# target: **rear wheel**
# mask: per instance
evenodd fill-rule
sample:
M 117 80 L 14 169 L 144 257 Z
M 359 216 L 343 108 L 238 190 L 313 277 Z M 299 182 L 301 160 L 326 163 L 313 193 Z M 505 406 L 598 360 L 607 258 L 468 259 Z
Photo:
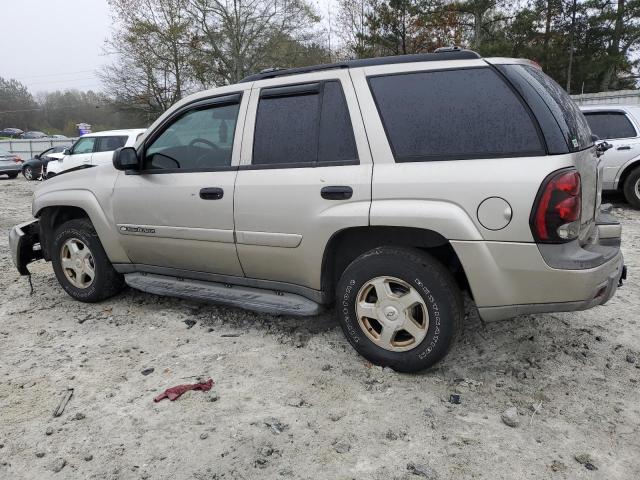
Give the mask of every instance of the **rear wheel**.
M 625 180 L 623 187 L 624 196 L 629 203 L 636 208 L 640 209 L 640 167 L 636 167 L 627 177 Z
M 431 256 L 419 250 L 393 247 L 379 247 L 360 256 L 347 267 L 340 280 L 337 289 L 337 311 L 338 319 L 349 342 L 365 358 L 375 364 L 389 367 L 402 372 L 412 372 L 430 367 L 445 355 L 461 330 L 464 309 L 461 294 L 451 273 L 439 262 Z
M 22 172 L 25 179 L 30 180 L 28 181 L 34 180 L 34 172 L 32 167 L 30 166 L 25 166 Z
M 65 291 L 73 298 L 85 302 L 97 302 L 110 297 L 121 291 L 124 286 L 123 276 L 115 271 L 112 265 L 109 261 L 93 226 L 88 219 L 74 219 L 64 223 L 56 229 L 51 246 L 51 257 L 54 271 L 59 282 Z

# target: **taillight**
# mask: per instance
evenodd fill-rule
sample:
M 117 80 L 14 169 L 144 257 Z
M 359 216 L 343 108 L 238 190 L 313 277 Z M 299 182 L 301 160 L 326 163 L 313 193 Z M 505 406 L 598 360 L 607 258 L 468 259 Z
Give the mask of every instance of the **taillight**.
M 533 235 L 537 242 L 546 243 L 562 243 L 570 241 L 578 237 L 580 229 L 581 207 L 581 181 L 579 173 L 575 170 L 571 169 L 554 173 L 545 179 L 536 198 L 536 202 L 533 209 L 530 222 Z
M 23 160 L 18 156 L 14 156 L 14 162 L 17 163 L 23 163 Z

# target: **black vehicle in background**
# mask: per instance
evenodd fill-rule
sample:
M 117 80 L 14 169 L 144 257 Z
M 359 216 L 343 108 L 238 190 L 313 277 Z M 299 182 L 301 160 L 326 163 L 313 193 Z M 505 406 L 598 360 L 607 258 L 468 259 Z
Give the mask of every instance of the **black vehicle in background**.
M 35 157 L 24 162 L 22 169 L 22 173 L 27 180 L 35 180 L 41 178 L 44 168 L 49 161 L 56 158 L 49 157 L 49 155 L 62 152 L 67 148 L 71 147 L 70 143 L 69 145 L 59 145 L 48 149 L 36 155 Z
M 0 131 L 0 138 L 19 138 L 21 134 L 25 133 L 21 130 L 16 128 L 5 128 L 1 130 Z

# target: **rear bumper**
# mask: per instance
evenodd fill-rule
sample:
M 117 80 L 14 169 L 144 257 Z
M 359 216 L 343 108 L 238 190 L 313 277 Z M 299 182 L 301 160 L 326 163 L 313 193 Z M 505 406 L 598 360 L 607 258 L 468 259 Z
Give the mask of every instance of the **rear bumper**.
M 17 165 L 15 166 L 0 166 L 0 174 L 4 174 L 19 173 L 23 170 L 21 165 Z
M 581 246 L 576 242 L 560 245 L 537 245 L 532 243 L 451 241 L 452 245 L 462 263 L 481 317 L 487 322 L 525 314 L 583 310 L 606 303 L 615 293 L 624 276 L 624 262 L 620 247 L 620 225 L 612 216 L 598 218 L 597 234 L 590 245 Z
M 39 259 L 43 258 L 42 252 L 40 247 L 39 232 L 39 220 L 32 221 L 23 223 L 13 227 L 9 234 L 9 245 L 13 261 L 17 269 L 21 275 L 29 275 L 30 273 L 27 268 L 28 264 Z

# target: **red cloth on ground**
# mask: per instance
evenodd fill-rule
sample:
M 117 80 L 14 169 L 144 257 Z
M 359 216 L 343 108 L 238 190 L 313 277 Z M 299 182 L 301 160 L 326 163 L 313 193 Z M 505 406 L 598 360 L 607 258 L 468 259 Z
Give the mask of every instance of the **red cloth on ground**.
M 214 383 L 212 379 L 210 379 L 206 382 L 204 382 L 193 384 L 186 384 L 175 386 L 165 390 L 162 394 L 159 395 L 154 398 L 154 402 L 159 402 L 165 398 L 169 398 L 172 402 L 173 401 L 180 397 L 184 392 L 192 390 L 196 390 L 209 391 L 212 387 Z

